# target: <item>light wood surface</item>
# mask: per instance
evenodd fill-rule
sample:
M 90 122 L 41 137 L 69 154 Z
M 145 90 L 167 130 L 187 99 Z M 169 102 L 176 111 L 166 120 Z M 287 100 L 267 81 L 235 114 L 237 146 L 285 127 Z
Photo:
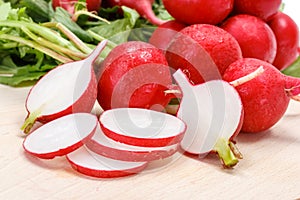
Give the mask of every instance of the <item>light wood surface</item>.
M 25 101 L 29 88 L 12 88 L 0 85 L 0 200 L 6 200 L 21 199 L 25 200 L 46 199 L 75 199 L 180 199 L 295 199 L 300 197 L 300 103 L 293 103 L 281 121 L 268 131 L 258 134 L 240 134 L 238 138 L 238 147 L 243 152 L 244 158 L 233 170 L 226 170 L 222 168 L 217 158 L 213 155 L 203 159 L 192 158 L 178 154 L 169 159 L 153 163 L 143 172 L 132 176 L 114 179 L 99 179 L 87 177 L 74 171 L 64 157 L 56 158 L 52 160 L 40 160 L 25 153 L 22 147 L 24 136 L 19 129 L 26 115 Z

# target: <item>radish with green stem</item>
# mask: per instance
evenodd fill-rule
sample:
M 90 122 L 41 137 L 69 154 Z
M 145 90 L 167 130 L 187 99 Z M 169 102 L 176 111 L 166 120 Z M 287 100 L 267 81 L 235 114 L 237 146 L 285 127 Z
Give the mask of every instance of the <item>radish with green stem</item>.
M 28 133 L 35 122 L 38 121 L 45 123 L 67 114 L 78 112 L 90 112 L 92 109 L 96 100 L 97 94 L 97 83 L 93 67 L 93 63 L 105 46 L 107 41 L 103 41 L 96 48 L 86 59 L 65 64 L 57 67 L 49 72 L 38 81 L 30 90 L 26 100 L 26 107 L 28 114 L 22 128 L 25 133 Z
M 242 77 L 261 66 L 263 66 L 265 70 L 263 74 L 242 85 L 236 87 L 244 106 L 244 120 L 242 128 L 242 132 L 250 132 L 254 133 L 261 132 L 270 128 L 280 120 L 284 114 L 288 106 L 290 98 L 299 100 L 300 88 L 300 79 L 284 75 L 275 67 L 269 63 L 258 59 L 250 58 L 244 58 L 232 63 L 225 72 L 222 78 L 227 81 L 231 81 Z

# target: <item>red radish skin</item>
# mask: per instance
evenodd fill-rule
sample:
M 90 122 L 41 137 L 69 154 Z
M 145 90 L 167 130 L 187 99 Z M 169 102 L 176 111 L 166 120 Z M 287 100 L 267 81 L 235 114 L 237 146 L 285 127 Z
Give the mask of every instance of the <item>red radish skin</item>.
M 260 18 L 263 20 L 267 21 L 273 17 L 279 9 L 280 6 L 282 2 L 282 0 L 234 0 L 234 13 L 239 14 L 247 14 L 259 17 Z
M 70 14 L 74 14 L 75 8 L 75 3 L 77 3 L 77 0 L 52 0 L 52 5 L 54 9 L 57 7 L 61 7 L 68 11 Z M 89 12 L 90 11 L 98 11 L 100 9 L 102 0 L 86 0 L 86 6 Z
M 159 49 L 148 43 L 136 41 L 132 41 L 130 42 L 124 43 L 114 48 L 104 60 L 100 67 L 100 78 L 98 84 L 98 101 L 101 107 L 106 110 L 113 108 L 127 107 L 148 108 L 146 109 L 162 110 L 169 102 L 172 95 L 166 95 L 164 91 L 172 84 L 170 70 L 163 52 Z
M 202 24 L 202 23 L 215 25 L 223 21 L 229 14 L 233 8 L 233 0 L 216 0 L 212 1 L 204 0 L 163 0 L 163 3 L 167 11 L 177 20 L 183 23 L 188 24 Z
M 229 65 L 233 62 L 241 58 L 242 58 L 242 53 L 239 45 L 235 38 L 230 34 L 217 26 L 205 24 L 194 24 L 196 25 L 191 25 L 181 30 L 177 35 L 170 46 L 167 50 L 166 57 L 170 66 L 175 70 L 182 69 L 189 78 L 192 84 L 197 84 L 202 83 L 212 76 L 212 79 L 221 78 L 221 76 Z M 201 69 L 196 65 L 191 63 L 191 61 L 188 57 L 190 56 L 191 52 L 191 46 L 196 44 L 203 48 L 208 54 L 212 63 L 208 64 L 208 66 Z M 203 61 L 201 60 L 199 64 L 201 66 L 203 66 Z M 194 47 L 193 52 L 197 52 L 199 50 L 199 47 L 197 51 Z M 206 52 L 199 52 L 199 54 L 204 55 Z M 197 55 L 198 58 L 201 55 Z
M 254 16 L 241 14 L 228 18 L 221 26 L 223 29 L 234 36 L 238 42 L 242 50 L 243 58 L 255 58 L 266 61 L 270 63 L 274 61 L 276 54 L 277 48 L 276 39 L 274 34 L 270 27 L 263 21 L 261 19 Z
M 244 58 L 232 63 L 224 73 L 223 78 L 226 81 L 231 81 L 244 76 L 257 69 L 258 67 L 263 66 L 265 70 L 261 75 L 253 79 L 248 82 L 236 87 L 236 88 L 239 93 L 243 103 L 244 109 L 244 120 L 242 128 L 242 132 L 258 133 L 267 130 L 277 123 L 283 116 L 288 106 L 290 98 L 299 94 L 300 79 L 282 75 L 279 70 L 270 63 L 258 59 L 250 58 Z
M 186 25 L 174 20 L 170 20 L 170 21 L 164 23 L 157 27 L 153 33 L 152 34 L 149 40 L 149 43 L 164 51 L 166 51 L 166 50 L 170 44 L 171 41 L 177 33 L 187 26 Z
M 155 25 L 160 25 L 164 23 L 165 21 L 158 18 L 154 13 L 152 9 L 152 5 L 154 2 L 154 0 L 138 0 L 140 1 L 132 0 L 108 0 L 109 7 L 110 6 L 126 6 L 130 8 L 135 9 L 140 15 L 146 19 L 151 23 Z
M 295 61 L 299 53 L 298 51 L 299 41 L 299 30 L 297 25 L 293 19 L 286 14 L 281 12 L 278 12 L 268 23 L 275 35 L 277 43 L 277 51 L 275 59 L 273 63 L 274 66 L 281 70 L 285 69 L 287 67 Z
M 66 156 L 73 169 L 85 175 L 98 178 L 114 178 L 127 176 L 135 174 L 140 172 L 147 167 L 147 162 L 128 162 L 116 160 L 104 157 L 94 153 L 85 148 L 82 147 Z

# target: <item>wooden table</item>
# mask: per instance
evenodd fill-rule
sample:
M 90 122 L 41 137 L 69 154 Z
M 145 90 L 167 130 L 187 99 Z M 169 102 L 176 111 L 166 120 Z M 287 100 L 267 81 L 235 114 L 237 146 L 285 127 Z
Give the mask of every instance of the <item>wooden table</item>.
M 256 199 L 293 199 L 300 198 L 300 104 L 291 103 L 287 113 L 280 122 L 268 131 L 258 134 L 240 134 L 238 138 L 238 147 L 243 152 L 244 158 L 233 170 L 226 170 L 222 168 L 217 158 L 212 155 L 203 159 L 197 159 L 177 154 L 169 159 L 153 163 L 142 173 L 128 177 L 112 179 L 99 179 L 87 177 L 74 171 L 64 157 L 56 158 L 52 160 L 40 160 L 25 153 L 22 147 L 24 136 L 20 131 L 20 127 L 26 115 L 24 104 L 29 88 L 12 88 L 0 85 L 0 199 L 6 200 L 19 199 L 27 200 L 44 199 L 58 200 L 63 199 L 154 199 Z

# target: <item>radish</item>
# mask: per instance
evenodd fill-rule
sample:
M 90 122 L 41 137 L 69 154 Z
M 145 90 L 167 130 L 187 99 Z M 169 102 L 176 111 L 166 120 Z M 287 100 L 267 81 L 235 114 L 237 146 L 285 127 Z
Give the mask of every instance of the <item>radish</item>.
M 98 101 L 101 107 L 105 110 L 113 108 L 128 107 L 134 107 L 151 109 L 156 110 L 163 110 L 164 108 L 169 102 L 173 95 L 166 95 L 164 91 L 172 84 L 172 80 L 169 67 L 162 51 L 150 44 L 139 41 L 131 41 L 119 45 L 112 50 L 100 66 L 100 76 L 98 84 Z
M 96 116 L 91 114 L 85 113 L 76 113 L 61 117 L 40 127 L 27 136 L 24 141 L 23 144 L 25 151 L 37 157 L 45 159 L 51 159 L 57 156 L 62 156 L 67 154 L 75 150 L 81 146 L 89 137 L 93 135 L 96 130 L 98 124 L 98 120 Z
M 116 160 L 104 157 L 97 154 L 85 148 L 81 147 L 81 148 L 67 155 L 67 159 L 73 168 L 77 171 L 83 174 L 94 177 L 101 178 L 113 178 L 126 176 L 134 174 L 139 172 L 143 170 L 147 166 L 147 162 L 129 162 Z
M 163 3 L 167 11 L 177 20 L 183 23 L 190 24 L 198 24 L 203 23 L 216 25 L 225 19 L 233 9 L 233 0 L 219 0 L 215 1 L 199 0 L 163 0 Z
M 232 63 L 224 73 L 223 78 L 226 81 L 231 81 L 244 76 L 262 65 L 266 71 L 263 74 L 244 84 L 236 87 L 242 100 L 244 108 L 244 120 L 242 128 L 242 132 L 248 132 L 257 133 L 268 129 L 279 121 L 285 112 L 288 106 L 290 98 L 299 99 L 300 87 L 300 79 L 283 75 L 280 71 L 271 64 L 261 60 L 252 58 L 244 58 Z
M 167 50 L 166 57 L 170 66 L 176 70 L 178 69 L 182 69 L 193 84 L 198 84 L 213 79 L 220 79 L 226 68 L 233 62 L 243 57 L 239 45 L 235 38 L 230 34 L 217 26 L 205 24 L 194 24 L 196 25 L 191 25 L 181 30 L 175 37 Z
M 92 109 L 96 100 L 97 94 L 97 83 L 92 64 L 106 45 L 106 40 L 97 46 L 96 48 L 87 58 L 80 61 L 70 62 L 57 67 L 49 72 L 38 81 L 30 90 L 26 100 L 26 107 L 28 114 L 26 119 L 21 129 L 26 133 L 29 132 L 35 121 L 45 123 L 65 115 L 78 112 L 90 112 Z
M 176 117 L 168 114 L 151 110 L 136 108 L 120 108 L 105 111 L 99 118 L 100 124 L 104 134 L 108 137 L 116 141 L 130 145 L 146 147 L 162 147 L 177 144 L 180 142 L 186 129 L 185 123 Z
M 141 147 L 129 145 L 123 143 L 117 142 L 107 137 L 103 132 L 99 126 L 91 139 L 86 142 L 86 145 L 89 149 L 98 154 L 106 157 L 118 160 L 140 162 L 157 160 L 165 158 L 171 156 L 176 153 L 179 145 L 177 144 L 169 146 L 163 147 Z
M 274 34 L 270 27 L 263 21 L 259 18 L 249 15 L 244 15 L 241 14 L 228 18 L 220 27 L 234 36 L 238 42 L 242 50 L 243 57 L 257 58 L 271 63 L 274 61 L 276 54 L 277 48 L 276 39 Z
M 140 15 L 146 19 L 151 23 L 155 25 L 159 25 L 164 23 L 165 21 L 158 18 L 154 13 L 152 9 L 152 5 L 154 2 L 154 0 L 138 0 L 140 1 L 132 0 L 108 0 L 108 2 L 111 7 L 116 6 L 126 6 L 130 8 L 135 9 Z
M 177 70 L 173 75 L 183 94 L 177 114 L 177 116 L 187 124 L 187 130 L 181 142 L 182 149 L 189 153 L 203 155 L 210 152 L 216 152 L 223 163 L 224 167 L 232 167 L 238 163 L 238 158 L 242 158 L 234 144 L 233 140 L 240 130 L 243 119 L 243 106 L 239 95 L 233 86 L 222 80 L 213 80 L 194 86 L 192 86 L 185 75 L 181 70 Z
M 282 0 L 250 0 L 252 1 L 246 0 L 234 0 L 234 13 L 239 14 L 247 14 L 251 15 L 256 16 L 266 21 L 267 21 L 273 17 L 279 9 L 282 2 Z
M 299 53 L 298 54 L 299 36 L 299 30 L 297 25 L 292 18 L 287 15 L 287 14 L 280 12 L 278 12 L 268 23 L 275 35 L 277 43 L 277 51 L 275 59 L 273 63 L 274 66 L 281 70 L 287 67 L 295 61 Z
M 164 51 L 167 49 L 171 41 L 176 34 L 177 33 L 181 30 L 186 27 L 186 25 L 174 20 L 170 20 L 170 21 L 164 23 L 157 27 L 149 39 L 149 43 Z
M 56 7 L 61 7 L 68 11 L 70 14 L 74 14 L 75 10 L 75 4 L 79 1 L 75 0 L 52 0 L 52 6 L 55 10 Z M 86 6 L 89 12 L 90 11 L 98 11 L 100 9 L 102 0 L 86 0 Z

